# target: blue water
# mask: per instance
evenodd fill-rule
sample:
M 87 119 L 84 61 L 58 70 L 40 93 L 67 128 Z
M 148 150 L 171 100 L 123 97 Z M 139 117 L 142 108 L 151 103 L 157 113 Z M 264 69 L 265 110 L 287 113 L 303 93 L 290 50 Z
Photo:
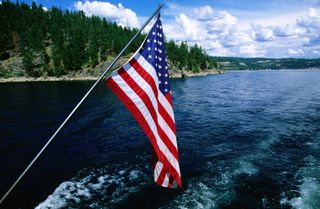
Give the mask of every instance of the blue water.
M 180 155 L 183 186 L 182 192 L 160 188 L 153 183 L 153 176 L 150 166 L 151 146 L 133 118 L 107 87 L 102 83 L 87 100 L 15 189 L 4 203 L 3 208 L 185 208 L 220 208 L 224 209 L 239 208 L 290 208 L 313 209 L 320 208 L 320 71 L 246 71 L 242 72 L 229 72 L 225 74 L 172 80 L 173 101 L 177 127 L 177 137 Z M 0 100 L 0 194 L 3 194 L 35 155 L 90 86 L 93 82 L 57 82 L 0 84 L 1 95 Z

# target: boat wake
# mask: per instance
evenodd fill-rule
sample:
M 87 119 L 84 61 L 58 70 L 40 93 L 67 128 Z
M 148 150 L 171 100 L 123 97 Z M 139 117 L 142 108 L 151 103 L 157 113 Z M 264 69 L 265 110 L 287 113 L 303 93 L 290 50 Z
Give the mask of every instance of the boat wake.
M 310 155 L 304 159 L 306 165 L 298 171 L 295 176 L 300 184 L 297 186 L 297 190 L 292 190 L 285 192 L 281 194 L 282 198 L 281 199 L 280 204 L 284 206 L 288 205 L 294 208 L 299 209 L 315 209 L 320 207 L 320 157 L 319 153 L 320 149 L 320 144 L 315 142 L 308 143 L 308 144 L 314 152 L 314 155 Z
M 46 200 L 39 204 L 35 209 L 54 208 L 108 208 L 118 204 L 125 200 L 128 196 L 137 192 L 145 185 L 151 183 L 149 178 L 147 178 L 146 171 L 151 169 L 148 166 L 144 167 L 139 167 L 135 165 L 131 166 L 127 164 L 113 168 L 108 167 L 97 169 L 84 169 L 75 177 L 68 181 L 61 183 L 52 194 L 48 196 Z

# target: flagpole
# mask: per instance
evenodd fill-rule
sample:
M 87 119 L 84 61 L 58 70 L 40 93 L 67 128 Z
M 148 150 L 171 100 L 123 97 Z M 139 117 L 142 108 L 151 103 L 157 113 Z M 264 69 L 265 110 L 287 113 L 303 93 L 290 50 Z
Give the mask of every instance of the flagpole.
M 100 76 L 92 86 L 78 103 L 66 118 L 61 124 L 59 127 L 50 138 L 47 142 L 29 164 L 26 168 L 20 175 L 17 179 L 3 196 L 0 201 L 0 206 L 6 198 L 14 188 L 27 172 L 52 141 L 75 112 L 83 102 L 93 90 L 96 86 L 103 78 L 106 74 L 122 55 L 127 48 L 142 31 L 155 16 L 160 13 L 161 8 L 165 5 L 161 3 L 158 7 L 145 23 L 143 24 L 139 30 L 131 39 L 127 44 L 114 59 L 108 66 L 106 69 Z

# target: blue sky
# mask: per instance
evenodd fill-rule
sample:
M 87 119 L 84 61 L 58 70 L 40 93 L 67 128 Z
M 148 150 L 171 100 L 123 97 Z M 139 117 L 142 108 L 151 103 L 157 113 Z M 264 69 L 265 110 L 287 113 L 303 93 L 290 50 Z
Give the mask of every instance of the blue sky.
M 138 1 L 128 0 L 92 1 L 64 0 L 36 0 L 36 4 L 41 4 L 48 9 L 52 6 L 57 6 L 63 9 L 76 10 L 82 10 L 89 16 L 95 14 L 116 22 L 120 25 L 131 27 L 139 27 L 143 22 L 162 1 L 165 5 L 162 11 L 162 19 L 164 27 L 164 32 L 168 39 L 172 39 L 178 42 L 184 40 L 188 41 L 189 45 L 196 44 L 201 45 L 210 55 L 221 56 L 262 57 L 304 57 L 311 58 L 320 57 L 320 0 L 271 0 L 265 1 L 243 0 L 216 0 L 210 1 L 206 0 L 190 1 L 175 0 L 159 1 L 148 1 L 142 0 Z M 33 1 L 25 1 L 30 4 Z

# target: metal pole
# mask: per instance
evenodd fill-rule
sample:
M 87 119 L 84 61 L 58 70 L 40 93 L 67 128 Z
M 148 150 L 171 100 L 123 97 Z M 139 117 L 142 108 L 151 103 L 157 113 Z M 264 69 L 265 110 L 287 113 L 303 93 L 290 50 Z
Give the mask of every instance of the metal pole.
M 153 18 L 156 15 L 160 12 L 160 9 L 165 5 L 161 4 L 158 7 L 145 23 L 143 24 L 139 30 L 131 39 L 127 44 L 109 65 L 106 69 L 92 86 L 79 102 L 74 108 L 71 112 L 58 128 L 47 142 L 39 152 L 33 159 L 26 168 L 8 190 L 0 200 L 0 204 L 4 203 L 3 202 L 10 193 L 35 162 L 51 142 L 60 131 L 67 122 L 75 112 L 78 108 L 92 91 L 96 86 L 103 78 L 106 74 L 117 61 L 121 56 L 123 53 L 133 41 L 142 31 L 145 27 Z

